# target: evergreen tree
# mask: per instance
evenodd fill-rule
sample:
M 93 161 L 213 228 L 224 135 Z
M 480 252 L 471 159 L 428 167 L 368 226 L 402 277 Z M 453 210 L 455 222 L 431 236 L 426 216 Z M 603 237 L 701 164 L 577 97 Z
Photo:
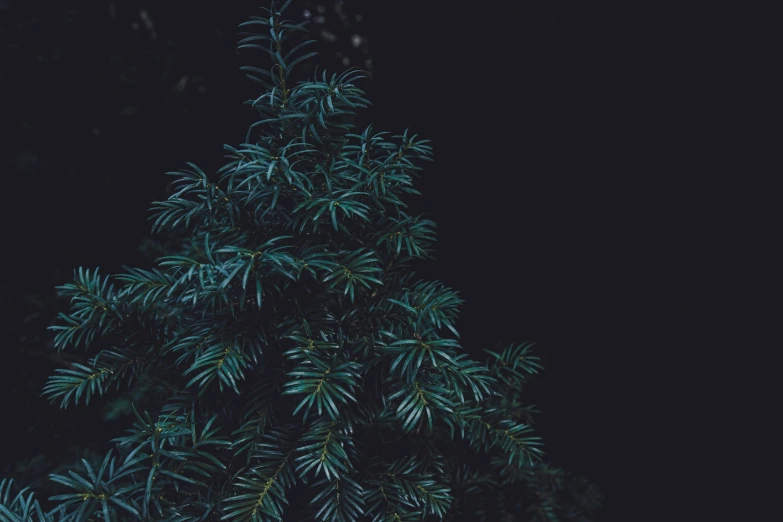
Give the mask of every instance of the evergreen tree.
M 411 263 L 432 257 L 435 223 L 407 213 L 404 198 L 418 193 L 412 183 L 433 153 L 428 141 L 408 132 L 394 136 L 368 128 L 354 134 L 353 115 L 369 103 L 355 83 L 364 76 L 359 70 L 298 80 L 298 67 L 317 55 L 307 48 L 314 40 L 295 41 L 306 25 L 282 19 L 290 0 L 241 25 L 249 30 L 238 47 L 264 50 L 272 58 L 272 68 L 243 67 L 264 92 L 248 103 L 261 114 L 241 146 L 225 146 L 229 158 L 214 180 L 195 165 L 174 175 L 175 192 L 165 201 L 152 204 L 153 232 L 169 235 L 154 269 L 125 268 L 123 275 L 101 276 L 97 270 L 76 269 L 73 282 L 57 288 L 72 304 L 53 327 L 57 351 L 87 349 L 91 357 L 56 371 L 44 388 L 44 395 L 64 408 L 123 390 L 108 406 L 108 417 L 131 413 L 136 421 L 105 455 L 48 477 L 60 492 L 43 500 L 9 480 L 0 481 L 0 521 L 81 522 L 96 520 L 360 521 L 469 520 L 584 520 L 600 501 L 593 486 L 543 462 L 541 442 L 531 431 L 533 408 L 522 403 L 521 393 L 527 378 L 542 369 L 528 342 L 485 353 L 482 362 L 470 357 L 460 346 L 456 322 L 460 299 L 457 292 L 436 281 L 417 280 Z

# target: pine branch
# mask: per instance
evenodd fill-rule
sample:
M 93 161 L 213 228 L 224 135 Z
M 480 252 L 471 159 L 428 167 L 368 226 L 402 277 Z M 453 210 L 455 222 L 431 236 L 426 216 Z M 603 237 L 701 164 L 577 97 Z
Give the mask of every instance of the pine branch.
M 112 385 L 131 390 L 109 405 L 110 412 L 133 411 L 134 424 L 98 466 L 85 460 L 82 466 L 50 475 L 51 481 L 65 492 L 50 497 L 57 507 L 47 513 L 28 491 L 12 492 L 12 482 L 0 481 L 0 521 L 70 522 L 156 520 L 176 522 L 317 520 L 334 522 L 452 520 L 458 516 L 470 520 L 583 520 L 601 504 L 596 490 L 543 463 L 542 443 L 531 427 L 534 409 L 523 400 L 522 387 L 543 368 L 530 343 L 512 345 L 478 360 L 460 343 L 457 321 L 461 297 L 444 283 L 418 279 L 412 267 L 415 261 L 432 258 L 436 238 L 434 221 L 406 212 L 406 199 L 419 194 L 414 185 L 433 151 L 429 142 L 407 131 L 398 135 L 353 128 L 353 115 L 370 104 L 358 84 L 365 75 L 356 69 L 300 81 L 300 71 L 314 58 L 305 24 L 284 19 L 289 2 L 272 2 L 264 14 L 241 25 L 240 49 L 262 50 L 272 67 L 242 68 L 264 91 L 248 103 L 259 116 L 239 145 L 226 145 L 227 162 L 214 176 L 192 163 L 172 173 L 171 196 L 150 208 L 151 232 L 170 237 L 147 248 L 162 254 L 150 270 L 126 267 L 120 275 L 100 276 L 97 270 L 75 269 L 73 281 L 60 287 L 60 295 L 70 299 L 70 310 L 51 327 L 58 352 L 72 347 L 91 351 L 90 359 L 56 370 L 44 388 L 44 395 L 64 407 L 101 398 Z

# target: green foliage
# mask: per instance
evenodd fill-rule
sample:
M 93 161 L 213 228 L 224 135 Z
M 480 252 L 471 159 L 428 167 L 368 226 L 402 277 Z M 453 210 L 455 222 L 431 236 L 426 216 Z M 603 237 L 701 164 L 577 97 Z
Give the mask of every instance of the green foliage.
M 77 269 L 73 282 L 58 288 L 72 307 L 53 328 L 57 350 L 84 348 L 94 354 L 87 360 L 56 371 L 44 388 L 44 395 L 64 408 L 111 392 L 112 385 L 126 393 L 110 404 L 109 417 L 131 410 L 136 423 L 97 466 L 82 459 L 82 466 L 49 477 L 68 492 L 51 496 L 48 511 L 25 490 L 13 495 L 10 481 L 0 484 L 0 521 L 83 522 L 94 520 L 237 521 L 318 520 L 337 522 L 439 520 L 582 520 L 597 504 L 597 494 L 589 491 L 569 496 L 567 475 L 542 463 L 541 441 L 532 432 L 531 408 L 519 398 L 527 378 L 541 369 L 529 343 L 491 352 L 483 363 L 464 353 L 455 324 L 461 298 L 441 282 L 415 280 L 411 262 L 431 257 L 435 224 L 423 217 L 407 215 L 403 198 L 416 193 L 412 183 L 433 152 L 427 141 L 407 132 L 391 137 L 368 128 L 355 134 L 349 118 L 369 103 L 355 83 L 363 74 L 356 70 L 294 83 L 298 65 L 313 57 L 307 40 L 287 48 L 287 41 L 306 29 L 281 17 L 290 0 L 241 26 L 259 31 L 243 37 L 239 47 L 262 50 L 272 58 L 272 69 L 244 68 L 250 78 L 264 89 L 250 104 L 262 118 L 249 129 L 246 143 L 225 147 L 229 158 L 215 181 L 195 165 L 175 174 L 175 193 L 152 207 L 153 230 L 179 237 L 151 270 L 125 267 L 124 274 L 101 277 L 97 270 Z

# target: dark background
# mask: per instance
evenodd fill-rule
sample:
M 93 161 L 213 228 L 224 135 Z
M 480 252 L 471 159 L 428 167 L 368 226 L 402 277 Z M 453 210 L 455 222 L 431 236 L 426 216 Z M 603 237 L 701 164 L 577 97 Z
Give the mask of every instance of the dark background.
M 414 1 L 322 3 L 301 1 L 292 16 L 308 7 L 322 42 L 323 64 L 332 72 L 344 67 L 342 59 L 372 72 L 365 86 L 374 106 L 361 120 L 397 134 L 407 127 L 433 141 L 436 159 L 418 188 L 425 194 L 414 206 L 438 222 L 439 252 L 421 275 L 445 281 L 466 299 L 458 326 L 464 345 L 494 348 L 497 342 L 537 341 L 547 369 L 532 385 L 528 396 L 543 412 L 537 425 L 553 463 L 596 481 L 607 498 L 600 520 L 644 520 L 664 504 L 683 504 L 697 493 L 679 477 L 692 472 L 701 441 L 684 426 L 707 416 L 696 376 L 712 367 L 708 361 L 687 355 L 711 336 L 729 336 L 729 324 L 716 323 L 710 310 L 736 286 L 728 277 L 736 251 L 755 241 L 738 214 L 763 222 L 771 208 L 747 203 L 763 187 L 740 184 L 732 168 L 748 166 L 751 155 L 739 140 L 726 147 L 725 136 L 754 111 L 734 86 L 754 66 L 735 35 L 745 19 L 736 16 L 729 27 L 716 12 L 689 13 L 544 2 L 486 2 L 466 4 Z M 99 445 L 116 433 L 116 425 L 96 433 L 99 405 L 59 412 L 36 395 L 57 362 L 45 351 L 53 336 L 44 329 L 66 305 L 54 300 L 54 286 L 68 281 L 75 266 L 100 267 L 103 274 L 120 271 L 120 265 L 148 266 L 138 247 L 149 230 L 145 212 L 153 200 L 166 198 L 164 173 L 191 161 L 212 173 L 222 164 L 222 143 L 239 144 L 254 113 L 241 103 L 256 92 L 238 66 L 266 64 L 260 54 L 235 52 L 236 26 L 257 11 L 257 1 L 66 2 L 0 1 L 2 60 L 3 262 L 1 294 L 4 344 L 2 406 L 16 414 L 3 428 L 2 466 L 42 452 L 53 457 L 72 444 Z M 672 457 L 672 446 L 694 447 L 692 460 Z

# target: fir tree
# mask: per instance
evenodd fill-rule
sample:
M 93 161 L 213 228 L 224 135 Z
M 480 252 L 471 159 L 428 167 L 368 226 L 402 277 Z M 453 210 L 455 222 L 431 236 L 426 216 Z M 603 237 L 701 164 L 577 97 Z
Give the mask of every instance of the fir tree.
M 229 159 L 214 179 L 194 165 L 174 175 L 175 192 L 165 201 L 152 204 L 153 232 L 169 235 L 155 269 L 125 268 L 123 274 L 102 277 L 97 270 L 76 269 L 73 282 L 57 288 L 72 304 L 54 326 L 56 350 L 87 350 L 90 356 L 52 375 L 42 393 L 65 409 L 110 394 L 109 418 L 131 412 L 136 420 L 127 434 L 111 441 L 117 445 L 98 460 L 48 476 L 61 492 L 44 500 L 4 479 L 0 484 L 0 521 L 83 522 L 94 520 L 237 521 L 312 520 L 341 522 L 439 520 L 585 520 L 600 500 L 593 486 L 543 462 L 541 442 L 531 429 L 533 409 L 520 400 L 525 381 L 542 369 L 528 342 L 485 353 L 482 362 L 470 357 L 460 345 L 456 322 L 460 297 L 441 282 L 417 280 L 411 263 L 432 257 L 436 225 L 426 217 L 407 214 L 404 199 L 418 193 L 412 184 L 433 152 L 427 141 L 407 132 L 393 137 L 369 127 L 355 134 L 352 117 L 369 103 L 356 83 L 364 76 L 358 69 L 297 81 L 297 72 L 317 55 L 307 49 L 313 39 L 289 44 L 306 26 L 282 18 L 289 1 L 240 26 L 250 30 L 238 47 L 263 50 L 272 58 L 272 68 L 243 67 L 263 93 L 248 103 L 262 115 L 239 146 L 225 146 Z

